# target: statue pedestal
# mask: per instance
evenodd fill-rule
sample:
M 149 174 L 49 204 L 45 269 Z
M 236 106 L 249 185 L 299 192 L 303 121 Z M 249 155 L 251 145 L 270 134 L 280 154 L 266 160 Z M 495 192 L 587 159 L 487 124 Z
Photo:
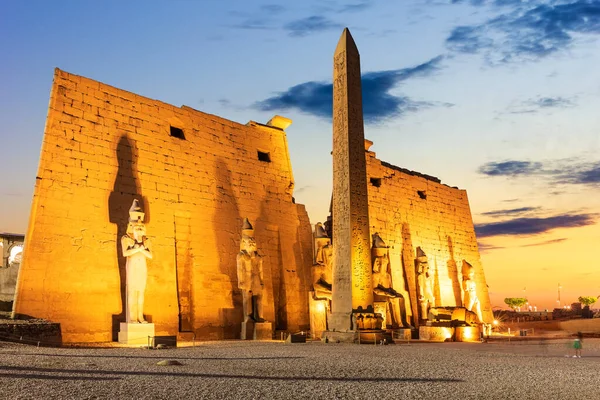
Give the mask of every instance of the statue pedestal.
M 140 323 L 120 323 L 120 330 L 118 334 L 118 342 L 123 344 L 138 345 L 148 345 L 149 341 L 149 337 L 155 336 L 155 327 L 153 323 L 142 324 Z
M 311 336 L 314 338 L 321 338 L 323 331 L 327 330 L 327 300 L 314 300 L 314 292 L 310 291 L 308 295 L 309 307 L 310 324 Z
M 271 322 L 259 322 L 249 321 L 247 322 L 242 322 L 241 331 L 241 340 L 272 340 L 272 335 L 273 335 Z
M 358 334 L 354 331 L 348 331 L 344 332 L 336 331 L 323 331 L 322 334 L 321 339 L 329 343 L 353 343 L 357 342 L 358 338 Z
M 387 323 L 390 321 L 387 321 L 387 301 L 376 301 L 372 304 L 374 304 L 374 312 L 381 315 L 382 319 L 382 329 L 386 329 Z M 389 325 L 392 325 L 391 321 Z
M 391 334 L 384 330 L 374 329 L 372 330 L 361 330 L 344 332 L 332 331 L 324 331 L 321 338 L 329 343 L 349 343 L 372 344 L 380 344 L 382 340 L 389 344 L 394 342 Z
M 453 340 L 454 332 L 454 328 L 450 326 L 427 326 L 421 325 L 419 328 L 419 339 L 422 340 L 434 341 L 438 342 L 451 341 Z
M 399 328 L 395 329 L 388 330 L 392 335 L 393 339 L 404 340 L 411 340 L 412 338 L 412 329 L 408 328 Z
M 481 339 L 481 330 L 479 326 L 461 326 L 455 328 L 455 340 L 458 342 L 479 342 Z
M 392 335 L 388 332 L 384 330 L 373 330 L 359 330 L 358 333 L 359 344 L 381 344 L 382 341 L 385 341 L 385 343 L 389 344 L 393 343 L 393 339 Z

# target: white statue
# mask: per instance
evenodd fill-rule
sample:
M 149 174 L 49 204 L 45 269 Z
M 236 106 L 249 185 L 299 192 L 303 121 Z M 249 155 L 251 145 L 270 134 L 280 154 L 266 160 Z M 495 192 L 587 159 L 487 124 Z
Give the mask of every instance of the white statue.
M 463 261 L 464 265 L 463 270 L 466 270 L 467 276 L 463 275 L 464 304 L 467 310 L 474 312 L 477 316 L 478 322 L 483 322 L 480 302 L 477 295 L 476 287 L 476 283 L 474 279 L 475 275 L 474 267 L 467 262 Z
M 248 322 L 251 319 L 257 322 L 264 322 L 263 313 L 263 306 L 262 302 L 264 285 L 263 278 L 262 256 L 258 254 L 253 228 L 246 217 L 242 229 L 242 237 L 240 247 L 241 249 L 237 256 L 237 265 L 238 287 L 242 289 L 243 303 L 244 322 Z
M 124 257 L 126 257 L 126 323 L 147 323 L 143 316 L 144 302 L 144 295 L 146 287 L 147 275 L 147 268 L 146 259 L 152 259 L 151 243 L 146 237 L 146 230 L 144 222 L 143 223 L 145 214 L 139 205 L 138 200 L 135 198 L 129 211 L 129 221 L 126 234 L 121 238 L 122 252 Z
M 427 256 L 420 247 L 417 247 L 417 256 L 416 260 L 418 289 L 418 299 L 420 306 L 421 318 L 424 320 L 428 319 L 428 312 L 430 308 L 435 306 L 435 299 L 433 287 L 434 285 L 433 276 L 430 269 Z

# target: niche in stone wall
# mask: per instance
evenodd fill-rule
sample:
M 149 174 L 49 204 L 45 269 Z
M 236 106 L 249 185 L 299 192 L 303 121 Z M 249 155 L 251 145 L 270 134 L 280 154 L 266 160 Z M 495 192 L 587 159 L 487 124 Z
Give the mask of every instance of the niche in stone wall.
M 183 130 L 183 129 L 174 126 L 170 126 L 170 136 L 175 137 L 180 139 L 185 140 L 185 136 Z
M 380 187 L 382 183 L 382 179 L 380 178 L 372 178 L 374 177 L 370 178 L 370 183 L 371 185 L 376 187 Z
M 264 152 L 259 150 L 257 151 L 258 155 L 258 160 L 264 162 L 271 162 L 270 152 Z

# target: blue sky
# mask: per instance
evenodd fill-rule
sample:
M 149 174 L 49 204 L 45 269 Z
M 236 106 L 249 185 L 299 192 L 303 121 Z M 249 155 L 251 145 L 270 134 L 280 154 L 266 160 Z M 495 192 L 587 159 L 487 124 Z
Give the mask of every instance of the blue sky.
M 525 286 L 530 298 L 542 307 L 552 307 L 554 289 L 560 280 L 565 298 L 600 294 L 600 284 L 589 280 L 600 269 L 600 262 L 591 256 L 600 236 L 600 0 L 407 0 L 305 1 L 301 2 L 214 0 L 192 1 L 5 1 L 0 2 L 0 49 L 4 62 L 0 63 L 0 155 L 4 171 L 0 183 L 0 231 L 25 233 L 38 160 L 54 67 L 176 105 L 185 105 L 243 123 L 249 120 L 265 122 L 276 113 L 293 119 L 288 135 L 298 202 L 306 204 L 313 223 L 326 219 L 331 187 L 331 81 L 333 52 L 342 29 L 348 25 L 361 52 L 366 137 L 375 142 L 372 148 L 381 160 L 440 178 L 446 184 L 467 189 L 494 305 L 502 305 L 502 297 L 519 296 Z

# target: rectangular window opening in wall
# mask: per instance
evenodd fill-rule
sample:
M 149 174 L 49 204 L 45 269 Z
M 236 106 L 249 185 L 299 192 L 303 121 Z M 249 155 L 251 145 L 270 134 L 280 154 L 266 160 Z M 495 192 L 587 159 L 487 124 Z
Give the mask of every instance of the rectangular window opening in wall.
M 417 191 L 418 194 L 421 199 L 425 199 L 427 198 L 426 191 Z
M 172 126 L 170 126 L 170 136 L 185 140 L 185 136 L 183 130 L 179 128 Z
M 258 151 L 258 160 L 260 161 L 267 162 L 271 162 L 270 154 L 271 153 Z
M 381 183 L 381 178 L 370 178 L 370 184 L 376 187 L 380 187 L 382 182 Z

